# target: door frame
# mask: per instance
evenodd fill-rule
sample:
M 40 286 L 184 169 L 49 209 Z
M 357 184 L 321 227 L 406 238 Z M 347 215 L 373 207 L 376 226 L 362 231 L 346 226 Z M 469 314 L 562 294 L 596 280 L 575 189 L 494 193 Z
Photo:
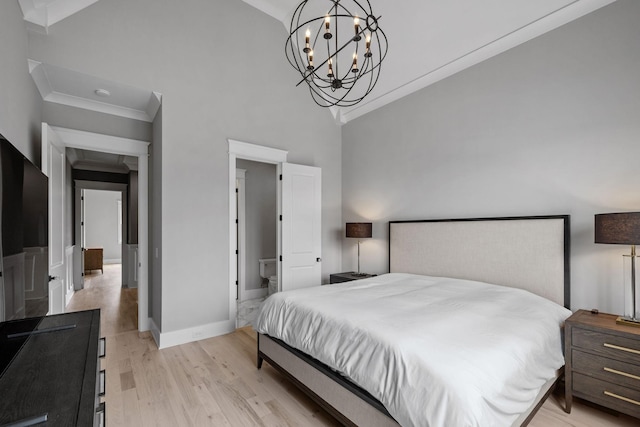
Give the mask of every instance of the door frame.
M 128 261 L 127 240 L 128 219 L 127 210 L 128 209 L 127 196 L 128 184 L 80 180 L 74 180 L 75 188 L 75 199 L 76 215 L 74 224 L 76 239 L 76 247 L 78 244 L 78 236 L 84 232 L 81 224 L 83 220 L 78 214 L 81 201 L 83 194 L 83 190 L 99 190 L 117 192 L 121 194 L 121 201 L 122 205 L 121 210 L 122 218 L 121 243 L 120 247 L 121 255 L 121 283 L 123 287 L 127 282 L 129 268 Z M 80 271 L 80 277 L 84 284 L 84 271 Z M 85 249 L 82 245 L 83 240 L 81 235 L 80 240 L 81 246 L 80 250 Z M 82 269 L 82 265 L 74 266 L 74 274 L 77 268 Z M 83 251 L 80 256 L 84 256 Z
M 148 312 L 149 301 L 148 286 L 148 235 L 149 207 L 148 203 L 149 183 L 148 169 L 149 165 L 149 157 L 148 153 L 150 142 L 106 135 L 66 128 L 49 126 L 60 138 L 65 147 L 76 148 L 121 155 L 137 156 L 138 160 L 138 177 L 139 181 L 138 204 L 138 221 L 139 225 L 138 232 L 138 241 L 139 245 L 138 254 L 138 329 L 141 332 L 149 330 L 150 320 Z
M 241 159 L 250 160 L 265 163 L 276 164 L 279 171 L 281 164 L 287 162 L 288 151 L 273 148 L 239 141 L 228 138 L 229 154 L 229 227 L 229 321 L 235 325 L 237 318 L 236 291 L 237 271 L 237 257 L 234 255 L 237 249 L 236 230 L 235 221 L 237 217 L 236 195 L 235 191 L 236 185 L 236 160 Z M 280 253 L 281 243 L 280 231 L 278 229 L 277 238 L 277 253 Z M 280 281 L 280 274 L 278 274 L 278 281 Z

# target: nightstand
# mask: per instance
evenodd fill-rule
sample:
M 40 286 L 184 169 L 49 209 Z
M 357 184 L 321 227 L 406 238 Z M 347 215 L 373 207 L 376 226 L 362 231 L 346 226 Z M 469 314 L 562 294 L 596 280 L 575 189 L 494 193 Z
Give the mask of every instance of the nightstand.
M 572 398 L 575 396 L 623 413 L 640 418 L 640 328 L 616 324 L 616 315 L 600 313 L 596 314 L 586 310 L 579 310 L 565 321 L 565 382 L 566 412 L 571 412 Z
M 364 274 L 358 275 L 358 273 L 352 272 L 344 272 L 342 273 L 330 274 L 330 284 L 345 282 L 362 279 L 368 278 L 377 276 L 374 274 Z

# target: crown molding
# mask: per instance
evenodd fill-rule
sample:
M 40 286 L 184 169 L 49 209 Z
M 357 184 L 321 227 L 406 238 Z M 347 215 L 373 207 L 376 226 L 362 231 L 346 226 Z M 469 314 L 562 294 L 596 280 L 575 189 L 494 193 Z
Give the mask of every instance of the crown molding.
M 48 27 L 58 22 L 97 2 L 99 0 L 42 0 L 38 1 L 32 0 L 19 0 L 19 4 L 22 10 L 24 20 L 31 24 L 29 28 L 48 33 Z
M 43 100 L 49 102 L 98 112 L 141 121 L 149 122 L 153 122 L 161 104 L 162 95 L 157 92 L 152 92 L 150 96 L 145 110 L 141 110 L 97 101 L 88 98 L 84 98 L 55 91 L 51 84 L 51 80 L 47 75 L 47 71 L 46 64 L 28 58 L 29 71 L 34 81 Z
M 419 77 L 393 90 L 349 108 L 340 108 L 339 112 L 332 113 L 337 123 L 344 124 L 363 115 L 426 87 L 452 75 L 541 35 L 609 4 L 617 0 L 577 0 L 506 35 L 499 38 L 452 61 L 426 73 Z

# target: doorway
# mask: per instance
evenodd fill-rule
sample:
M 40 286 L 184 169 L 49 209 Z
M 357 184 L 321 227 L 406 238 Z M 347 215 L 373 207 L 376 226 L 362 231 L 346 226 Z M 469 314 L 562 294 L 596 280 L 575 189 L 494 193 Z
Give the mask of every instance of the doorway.
M 239 281 L 238 257 L 239 247 L 243 238 L 238 236 L 241 229 L 236 222 L 238 215 L 238 202 L 236 190 L 237 186 L 237 160 L 245 160 L 257 163 L 269 164 L 277 167 L 288 159 L 286 151 L 246 143 L 229 139 L 229 191 L 230 251 L 230 255 L 229 276 L 230 280 L 229 295 L 229 320 L 236 328 L 238 324 L 238 310 L 237 301 Z M 278 237 L 280 233 L 279 221 L 276 226 L 276 253 L 280 252 L 280 241 Z M 277 263 L 277 270 L 278 282 L 280 279 L 280 263 Z M 280 196 L 277 192 L 276 205 L 280 203 Z
M 237 315 L 236 299 L 238 282 L 238 243 L 236 222 L 237 216 L 236 183 L 236 159 L 241 159 L 276 165 L 276 196 L 277 217 L 276 232 L 277 274 L 277 291 L 283 291 L 321 285 L 322 272 L 321 239 L 321 202 L 322 198 L 321 183 L 321 168 L 287 163 L 287 151 L 237 141 L 229 139 L 229 241 L 230 245 L 229 260 L 229 325 L 236 325 Z
M 125 208 L 123 204 L 123 192 L 119 191 L 83 189 L 82 193 L 83 215 L 80 220 L 81 230 L 80 240 L 84 253 L 84 273 L 99 271 L 104 274 L 104 265 L 113 264 L 120 264 L 122 271 L 123 257 L 123 233 L 127 225 L 122 223 L 126 215 L 122 215 Z M 125 282 L 120 280 L 122 286 Z M 126 273 L 122 272 L 121 278 Z
M 131 199 L 130 194 L 131 189 L 129 185 L 111 182 L 74 179 L 75 195 L 75 222 L 74 269 L 73 280 L 76 291 L 83 289 L 85 274 L 96 269 L 86 265 L 86 258 L 95 259 L 95 253 L 100 252 L 103 264 L 121 264 L 120 282 L 122 287 L 137 287 L 136 274 L 137 270 L 135 259 L 138 251 L 137 238 L 137 216 L 133 218 L 130 211 L 136 212 L 137 200 Z M 131 235 L 132 228 L 136 235 Z M 132 240 L 137 244 L 130 244 Z M 92 228 L 97 225 L 98 229 Z M 114 212 L 114 203 L 116 207 Z
M 149 172 L 148 167 L 149 156 L 148 151 L 149 142 L 117 137 L 65 128 L 53 127 L 43 123 L 43 156 L 49 144 L 54 144 L 62 151 L 66 147 L 83 149 L 107 153 L 135 156 L 138 160 L 138 219 L 139 217 L 137 263 L 136 267 L 138 283 L 138 331 L 149 331 L 150 321 L 148 310 L 148 222 L 149 218 L 148 201 Z M 50 164 L 47 169 L 52 176 L 57 176 L 55 171 Z M 47 164 L 44 160 L 48 157 L 43 157 L 43 164 Z
M 237 208 L 238 248 L 237 257 L 238 275 L 237 298 L 237 328 L 251 324 L 260 305 L 270 292 L 277 290 L 277 175 L 276 164 L 240 159 L 236 159 L 237 175 Z

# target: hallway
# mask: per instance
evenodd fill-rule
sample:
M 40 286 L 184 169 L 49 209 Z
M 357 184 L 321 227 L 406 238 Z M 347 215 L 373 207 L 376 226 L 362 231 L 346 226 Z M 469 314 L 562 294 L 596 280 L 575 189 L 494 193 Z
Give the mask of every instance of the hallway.
M 66 310 L 68 312 L 101 308 L 101 336 L 111 336 L 126 332 L 137 330 L 137 289 L 121 288 L 121 264 L 104 264 L 104 274 L 97 270 L 85 274 L 85 282 L 84 289 L 75 292 Z

